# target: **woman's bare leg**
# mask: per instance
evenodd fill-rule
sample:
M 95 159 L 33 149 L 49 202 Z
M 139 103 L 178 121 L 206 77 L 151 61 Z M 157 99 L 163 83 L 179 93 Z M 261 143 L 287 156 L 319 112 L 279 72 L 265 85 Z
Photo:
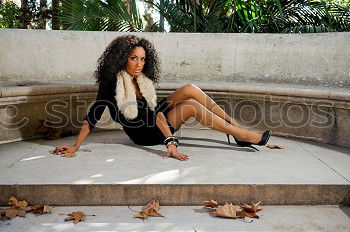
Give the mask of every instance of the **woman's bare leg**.
M 187 84 L 170 94 L 167 99 L 170 103 L 169 107 L 171 109 L 175 107 L 175 105 L 185 100 L 192 98 L 196 100 L 208 109 L 218 116 L 226 121 L 232 125 L 239 127 L 239 126 L 235 120 L 231 117 L 212 99 L 199 88 L 196 86 L 192 84 Z
M 170 122 L 176 130 L 180 128 L 190 117 L 194 117 L 200 124 L 209 128 L 214 129 L 221 132 L 229 134 L 235 137 L 241 141 L 245 141 L 253 143 L 257 143 L 262 139 L 262 135 L 255 132 L 240 128 L 227 123 L 221 118 L 210 111 L 195 99 L 191 98 L 180 103 L 176 105 L 173 109 L 169 111 L 167 115 Z

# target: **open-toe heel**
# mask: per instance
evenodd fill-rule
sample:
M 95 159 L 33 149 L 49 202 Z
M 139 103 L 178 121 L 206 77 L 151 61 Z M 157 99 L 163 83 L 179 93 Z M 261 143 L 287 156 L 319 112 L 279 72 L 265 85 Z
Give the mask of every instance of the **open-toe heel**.
M 258 149 L 250 145 L 252 144 L 249 142 L 241 141 L 237 140 L 233 135 L 233 139 L 234 138 L 237 145 L 241 147 L 249 147 L 254 149 L 258 151 L 259 151 Z M 229 134 L 225 134 L 227 135 L 228 142 L 230 145 L 230 139 Z
M 252 145 L 265 146 L 268 141 L 270 137 L 270 131 L 265 131 L 262 136 L 261 140 L 256 144 L 253 144 L 249 142 L 239 140 L 234 137 L 236 144 L 241 147 L 249 147 L 254 149 L 258 151 L 259 151 L 258 149 L 252 146 Z M 230 144 L 230 141 L 229 136 L 230 135 L 226 134 L 228 139 L 228 143 Z

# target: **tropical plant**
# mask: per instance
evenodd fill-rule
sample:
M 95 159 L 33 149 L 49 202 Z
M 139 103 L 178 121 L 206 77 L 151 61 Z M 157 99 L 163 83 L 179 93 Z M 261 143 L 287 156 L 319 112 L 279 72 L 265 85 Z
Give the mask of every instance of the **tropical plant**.
M 73 30 L 107 31 L 143 31 L 143 23 L 136 4 L 136 0 L 130 0 L 126 1 L 120 0 L 109 0 L 105 1 L 99 0 L 63 0 L 62 3 L 61 15 L 60 17 L 62 25 L 64 25 L 66 29 Z
M 329 1 L 309 0 L 260 0 L 256 1 L 250 0 L 177 0 L 174 2 L 171 0 L 165 0 L 161 3 L 153 3 L 155 7 L 159 12 L 166 19 L 170 26 L 170 31 L 179 32 L 243 32 L 260 33 L 264 32 L 273 33 L 290 33 L 340 31 L 350 31 L 350 16 L 349 5 L 344 5 L 335 4 Z M 150 3 L 153 1 L 146 1 Z

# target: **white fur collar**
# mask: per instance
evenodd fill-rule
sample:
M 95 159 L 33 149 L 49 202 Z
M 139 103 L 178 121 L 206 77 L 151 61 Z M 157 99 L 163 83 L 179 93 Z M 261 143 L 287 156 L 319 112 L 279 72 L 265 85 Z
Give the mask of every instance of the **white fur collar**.
M 126 119 L 133 119 L 137 117 L 138 113 L 138 109 L 136 100 L 136 96 L 135 89 L 132 83 L 132 76 L 124 70 L 121 70 L 117 75 L 116 94 L 115 98 L 116 98 L 117 105 L 119 109 L 122 113 Z M 147 102 L 149 107 L 153 112 L 157 104 L 157 100 L 155 88 L 153 84 L 153 81 L 146 76 L 142 73 L 137 77 L 137 81 L 140 91 Z

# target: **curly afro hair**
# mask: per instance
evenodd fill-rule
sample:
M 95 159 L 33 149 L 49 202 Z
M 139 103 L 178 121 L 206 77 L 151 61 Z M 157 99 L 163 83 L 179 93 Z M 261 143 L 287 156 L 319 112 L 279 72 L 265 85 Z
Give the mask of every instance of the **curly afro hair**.
M 115 79 L 117 73 L 124 69 L 127 63 L 128 57 L 131 53 L 134 48 L 138 46 L 143 47 L 145 51 L 146 55 L 145 60 L 145 64 L 142 73 L 144 74 L 155 83 L 158 83 L 159 73 L 159 63 L 158 56 L 153 44 L 149 41 L 143 38 L 140 38 L 134 35 L 124 35 L 118 37 L 111 42 L 98 60 L 98 65 L 97 69 L 94 74 L 96 79 L 96 83 L 100 85 Z

